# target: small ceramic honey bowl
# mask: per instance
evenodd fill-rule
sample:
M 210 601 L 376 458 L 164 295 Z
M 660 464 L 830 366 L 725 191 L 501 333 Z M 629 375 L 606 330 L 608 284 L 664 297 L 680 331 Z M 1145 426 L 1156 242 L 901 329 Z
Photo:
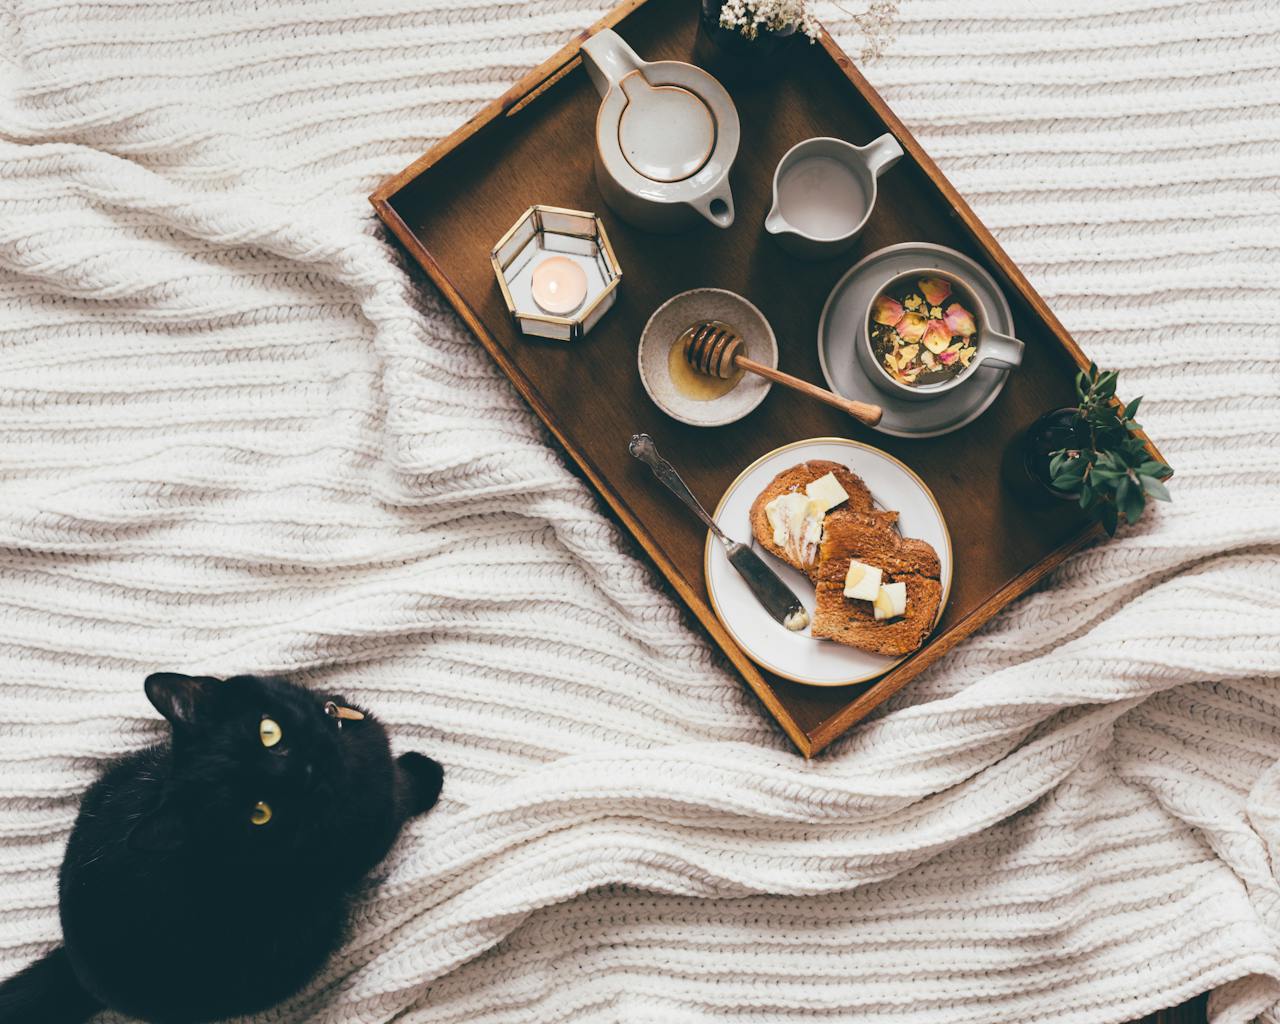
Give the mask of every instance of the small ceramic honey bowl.
M 730 325 L 743 340 L 744 354 L 769 367 L 777 367 L 778 345 L 770 324 L 757 307 L 735 293 L 722 289 L 698 288 L 675 295 L 653 312 L 641 335 L 637 355 L 640 381 L 652 400 L 666 415 L 689 425 L 705 427 L 720 426 L 744 418 L 760 404 L 771 389 L 770 380 L 739 371 L 724 379 L 697 372 L 686 359 L 685 337 L 691 329 L 709 321 Z

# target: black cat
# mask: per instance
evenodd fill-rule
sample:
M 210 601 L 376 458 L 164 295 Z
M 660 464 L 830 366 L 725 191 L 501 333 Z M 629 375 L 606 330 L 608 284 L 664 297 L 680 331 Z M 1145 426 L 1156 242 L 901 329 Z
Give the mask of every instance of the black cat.
M 148 699 L 171 722 L 172 740 L 119 760 L 86 792 L 60 872 L 60 912 L 64 945 L 0 986 L 0 1024 L 79 1024 L 104 1006 L 158 1024 L 192 1024 L 260 1011 L 293 994 L 318 972 L 343 939 L 350 897 L 368 871 L 386 855 L 406 820 L 434 806 L 444 778 L 440 764 L 420 754 L 391 755 L 386 732 L 376 720 L 340 696 L 315 693 L 283 680 L 242 675 L 225 680 L 156 673 L 144 682 Z

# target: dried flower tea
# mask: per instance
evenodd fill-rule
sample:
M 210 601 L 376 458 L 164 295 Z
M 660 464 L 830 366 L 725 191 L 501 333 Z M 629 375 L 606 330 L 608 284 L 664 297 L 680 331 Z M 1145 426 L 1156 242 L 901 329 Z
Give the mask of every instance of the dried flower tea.
M 969 366 L 976 352 L 976 325 L 972 313 L 953 294 L 951 282 L 941 278 L 927 278 L 899 281 L 876 298 L 871 307 L 870 337 L 873 351 L 878 361 L 893 380 L 914 387 L 936 386 L 953 379 Z

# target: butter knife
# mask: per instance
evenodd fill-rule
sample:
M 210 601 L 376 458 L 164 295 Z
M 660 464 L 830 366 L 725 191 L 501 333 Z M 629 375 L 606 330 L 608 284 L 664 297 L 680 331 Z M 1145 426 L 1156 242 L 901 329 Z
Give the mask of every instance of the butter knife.
M 780 577 L 747 545 L 734 541 L 721 530 L 692 493 L 672 465 L 659 454 L 651 436 L 645 433 L 632 435 L 628 446 L 630 454 L 650 467 L 655 477 L 690 509 L 712 532 L 724 546 L 729 561 L 767 612 L 787 629 L 795 631 L 804 629 L 809 623 L 808 615 L 800 601 Z

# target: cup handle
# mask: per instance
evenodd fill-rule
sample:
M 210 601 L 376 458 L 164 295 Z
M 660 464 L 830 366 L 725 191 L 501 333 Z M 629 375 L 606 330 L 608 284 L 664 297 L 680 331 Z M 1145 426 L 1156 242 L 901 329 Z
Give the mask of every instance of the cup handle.
M 644 67 L 645 63 L 621 37 L 611 29 L 603 29 L 581 44 L 579 52 L 589 77 L 601 97 L 606 96 L 612 87 L 617 86 L 625 75 Z
M 1025 347 L 1024 343 L 1013 337 L 989 330 L 984 330 L 978 336 L 978 361 L 983 364 L 1013 369 L 1021 364 Z
M 866 162 L 866 166 L 873 176 L 877 177 L 890 168 L 904 155 L 904 151 L 894 136 L 889 133 L 885 133 L 865 146 L 859 149 Z

